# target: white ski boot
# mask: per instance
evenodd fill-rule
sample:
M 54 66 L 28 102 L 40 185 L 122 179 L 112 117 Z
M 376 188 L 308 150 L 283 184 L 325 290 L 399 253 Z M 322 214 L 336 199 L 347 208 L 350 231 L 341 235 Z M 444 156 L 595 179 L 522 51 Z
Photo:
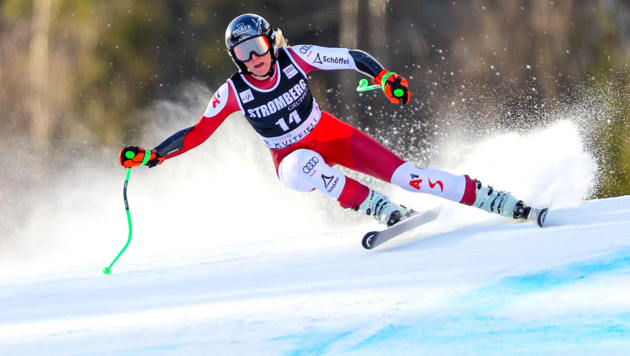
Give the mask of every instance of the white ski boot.
M 522 202 L 511 196 L 510 192 L 506 192 L 494 190 L 491 186 L 485 187 L 479 180 L 475 180 L 476 184 L 476 199 L 473 206 L 491 213 L 495 213 L 507 217 L 512 217 L 519 218 L 514 216 L 515 211 L 517 204 Z
M 485 187 L 479 180 L 475 180 L 476 184 L 476 199 L 473 206 L 488 212 L 498 214 L 507 217 L 512 217 L 515 219 L 524 219 L 536 222 L 542 227 L 545 220 L 548 208 L 541 209 L 537 209 L 527 206 L 522 200 L 518 200 L 511 196 L 510 192 L 496 191 L 491 186 Z
M 370 189 L 368 196 L 362 204 L 355 209 L 355 210 L 364 212 L 367 215 L 371 215 L 380 223 L 388 226 L 389 227 L 397 223 L 403 218 L 408 216 L 414 210 L 408 210 L 405 206 L 396 204 L 390 201 L 388 197 Z

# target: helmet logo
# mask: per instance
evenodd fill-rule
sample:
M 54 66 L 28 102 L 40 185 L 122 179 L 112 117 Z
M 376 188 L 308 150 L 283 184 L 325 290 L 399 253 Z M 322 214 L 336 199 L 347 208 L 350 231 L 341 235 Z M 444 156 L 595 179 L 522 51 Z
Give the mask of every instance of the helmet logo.
M 261 33 L 265 30 L 264 27 L 264 22 L 265 22 L 263 18 L 259 18 L 256 24 L 258 32 Z
M 240 24 L 237 24 L 237 28 L 233 31 L 232 30 L 232 35 L 236 37 L 237 36 L 252 29 L 251 26 L 252 25 L 246 25 L 242 23 L 238 23 Z

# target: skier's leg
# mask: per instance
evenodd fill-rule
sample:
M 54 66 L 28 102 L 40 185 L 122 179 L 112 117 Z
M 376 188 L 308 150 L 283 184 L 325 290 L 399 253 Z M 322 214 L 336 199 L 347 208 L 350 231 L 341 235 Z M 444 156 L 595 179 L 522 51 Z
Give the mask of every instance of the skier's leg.
M 347 167 L 391 183 L 413 192 L 422 192 L 438 196 L 459 203 L 476 207 L 486 211 L 509 217 L 520 218 L 525 218 L 529 211 L 523 202 L 511 196 L 509 192 L 497 191 L 489 187 L 485 187 L 479 181 L 471 179 L 468 175 L 455 175 L 445 171 L 434 169 L 421 169 L 408 162 L 404 161 L 374 139 L 357 129 L 339 121 L 336 126 L 344 125 L 345 136 L 349 138 L 351 155 L 338 155 L 333 157 L 337 162 Z
M 327 113 L 323 112 L 321 121 L 312 134 L 317 134 L 316 144 L 317 148 L 331 165 L 336 163 L 354 170 L 392 183 L 410 191 L 428 193 L 463 204 L 476 207 L 486 211 L 517 218 L 526 218 L 529 214 L 529 208 L 521 201 L 513 197 L 507 192 L 497 191 L 489 187 L 483 186 L 479 181 L 471 179 L 466 175 L 457 176 L 447 172 L 434 169 L 420 169 L 403 160 L 370 136 Z M 364 211 L 369 211 L 368 199 L 363 200 L 355 198 L 352 203 L 344 204 L 345 199 L 339 199 L 343 207 Z M 369 195 L 366 193 L 361 193 L 362 198 Z M 364 192 L 369 190 L 365 187 Z
M 464 175 L 455 175 L 441 170 L 425 168 L 419 168 L 408 162 L 405 162 L 396 169 L 391 178 L 391 183 L 411 192 L 420 192 L 435 195 L 455 202 L 462 203 L 472 200 L 470 195 L 475 193 L 474 183 L 471 179 Z M 469 196 L 467 200 L 464 198 L 467 192 Z
M 498 191 L 483 185 L 480 181 L 471 179 L 466 175 L 457 176 L 441 170 L 419 168 L 407 162 L 396 169 L 392 177 L 391 182 L 409 191 L 426 193 L 442 197 L 449 200 L 476 207 L 486 211 L 508 217 L 521 218 L 526 218 L 528 209 L 523 202 L 514 197 L 508 192 Z
M 366 174 L 389 183 L 395 169 L 405 162 L 400 158 L 380 143 L 365 133 L 325 112 L 324 112 L 316 133 L 321 136 L 317 143 L 317 151 L 321 153 L 332 166 L 335 163 L 358 172 Z
M 286 156 L 281 162 L 278 169 L 278 175 L 282 183 L 294 190 L 302 192 L 307 192 L 316 189 L 320 191 L 331 198 L 338 199 L 341 195 L 348 178 L 341 172 L 327 165 L 321 155 L 315 151 L 303 149 L 299 149 Z
M 385 196 L 373 191 L 359 182 L 347 177 L 341 172 L 327 164 L 319 153 L 306 149 L 299 149 L 285 156 L 278 167 L 278 175 L 282 183 L 295 191 L 306 192 L 316 189 L 328 196 L 338 200 L 342 207 L 362 211 L 369 215 L 373 215 L 375 219 L 381 223 L 391 226 L 408 213 L 406 208 L 394 204 Z

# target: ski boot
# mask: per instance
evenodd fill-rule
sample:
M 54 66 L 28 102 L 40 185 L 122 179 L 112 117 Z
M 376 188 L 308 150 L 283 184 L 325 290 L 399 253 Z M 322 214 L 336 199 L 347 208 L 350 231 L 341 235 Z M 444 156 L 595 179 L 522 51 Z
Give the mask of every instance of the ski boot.
M 388 197 L 370 189 L 368 196 L 362 204 L 354 209 L 357 211 L 362 211 L 367 215 L 371 215 L 380 223 L 391 227 L 414 212 L 412 209 L 408 209 L 402 205 L 398 205 L 390 201 Z
M 502 216 L 509 217 L 516 219 L 524 219 L 536 222 L 542 228 L 548 209 L 549 208 L 540 209 L 536 209 L 528 206 L 521 200 L 512 197 L 510 192 L 506 192 L 494 190 L 491 186 L 485 187 L 479 180 L 475 180 L 476 186 L 476 199 L 473 206 L 491 213 L 496 213 Z

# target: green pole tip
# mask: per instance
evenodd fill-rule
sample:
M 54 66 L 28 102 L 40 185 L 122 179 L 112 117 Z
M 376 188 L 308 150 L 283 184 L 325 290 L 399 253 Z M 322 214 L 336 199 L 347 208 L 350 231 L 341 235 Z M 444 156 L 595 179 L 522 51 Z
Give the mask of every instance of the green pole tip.
M 131 159 L 133 159 L 135 157 L 135 153 L 131 151 L 127 151 L 125 154 L 126 158 Z
M 110 273 L 110 269 L 109 267 L 105 267 L 103 268 L 103 272 L 105 275 L 109 275 Z
M 404 95 L 404 91 L 401 89 L 397 89 L 393 91 L 395 96 L 400 98 L 401 97 Z
M 359 92 L 363 92 L 376 89 L 382 87 L 379 85 L 375 85 L 369 86 L 369 83 L 367 79 L 363 78 L 359 81 L 359 86 L 355 89 Z

